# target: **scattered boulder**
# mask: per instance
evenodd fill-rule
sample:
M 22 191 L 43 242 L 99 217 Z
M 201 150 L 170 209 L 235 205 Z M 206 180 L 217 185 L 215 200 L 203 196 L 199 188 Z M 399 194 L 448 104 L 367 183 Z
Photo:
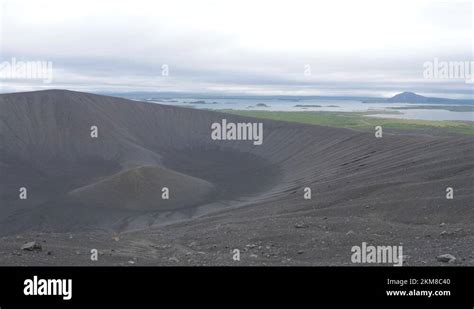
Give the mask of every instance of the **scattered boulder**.
M 174 257 L 171 257 L 167 260 L 177 263 L 179 263 L 179 259 L 173 256 Z
M 42 249 L 41 245 L 34 241 L 32 241 L 25 244 L 21 247 L 21 250 L 30 251 L 41 251 Z
M 296 223 L 294 227 L 298 229 L 300 228 L 304 228 L 307 226 L 303 223 Z
M 456 259 L 453 255 L 449 254 L 445 254 L 437 256 L 437 261 L 447 263 L 453 263 L 457 260 Z
M 410 257 L 409 255 L 402 255 L 402 258 L 401 259 L 403 264 L 406 264 L 408 261 Z

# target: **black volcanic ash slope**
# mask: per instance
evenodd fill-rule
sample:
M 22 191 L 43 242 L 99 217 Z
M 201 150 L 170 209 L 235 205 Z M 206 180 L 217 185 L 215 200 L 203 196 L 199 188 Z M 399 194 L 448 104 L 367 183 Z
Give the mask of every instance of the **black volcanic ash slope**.
M 311 208 L 338 208 L 349 216 L 359 213 L 369 205 L 375 208 L 372 214 L 386 220 L 418 223 L 448 219 L 452 222 L 471 222 L 474 218 L 472 210 L 473 158 L 472 138 L 458 137 L 400 136 L 386 134 L 381 140 L 370 134 L 343 129 L 287 123 L 264 120 L 264 143 L 257 147 L 249 141 L 213 141 L 210 137 L 211 124 L 222 120 L 246 122 L 258 120 L 233 115 L 133 101 L 123 99 L 69 91 L 51 90 L 46 91 L 0 95 L 0 166 L 2 177 L 0 181 L 0 234 L 7 234 L 26 230 L 59 231 L 145 227 L 156 223 L 191 217 L 203 209 L 216 210 L 226 206 L 249 205 L 272 201 L 277 205 L 285 205 L 295 211 Z M 444 191 L 448 185 L 455 188 L 455 199 L 447 202 Z M 305 186 L 313 189 L 313 200 L 303 200 L 302 193 Z M 19 200 L 19 187 L 28 188 L 28 200 Z M 161 200 L 161 189 L 169 186 L 170 200 Z M 90 138 L 91 126 L 98 126 L 99 138 Z

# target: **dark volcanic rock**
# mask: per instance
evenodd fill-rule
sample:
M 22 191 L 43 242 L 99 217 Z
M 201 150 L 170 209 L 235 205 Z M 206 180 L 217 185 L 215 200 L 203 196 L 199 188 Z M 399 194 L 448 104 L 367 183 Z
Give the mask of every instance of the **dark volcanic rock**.
M 438 261 L 448 263 L 452 263 L 456 261 L 456 259 L 453 255 L 449 254 L 442 254 L 444 255 L 439 255 L 437 258 Z
M 21 248 L 21 250 L 30 251 L 40 251 L 42 250 L 42 246 L 34 241 L 24 244 Z

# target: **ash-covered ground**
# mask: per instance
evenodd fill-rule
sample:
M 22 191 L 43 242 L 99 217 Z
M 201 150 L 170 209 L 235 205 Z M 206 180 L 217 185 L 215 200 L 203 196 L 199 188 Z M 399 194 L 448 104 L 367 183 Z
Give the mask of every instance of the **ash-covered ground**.
M 358 265 L 351 262 L 351 248 L 364 242 L 377 246 L 402 246 L 404 265 L 474 265 L 474 213 L 473 208 L 474 150 L 473 137 L 384 133 L 382 138 L 366 133 L 346 129 L 263 120 L 202 110 L 197 110 L 69 91 L 50 90 L 46 91 L 0 95 L 0 265 L 344 265 Z M 231 141 L 211 139 L 211 125 L 222 120 L 238 123 L 263 122 L 263 145 L 256 145 L 249 140 Z M 456 258 L 448 263 L 438 257 L 448 253 Z M 163 187 L 169 188 L 169 199 L 163 199 Z M 452 199 L 446 198 L 448 186 L 454 190 Z M 305 199 L 305 188 L 311 188 L 311 199 Z M 91 250 L 98 250 L 98 259 L 91 259 Z M 97 137 L 91 137 L 91 127 L 97 128 Z M 240 259 L 236 261 L 236 248 L 240 253 Z

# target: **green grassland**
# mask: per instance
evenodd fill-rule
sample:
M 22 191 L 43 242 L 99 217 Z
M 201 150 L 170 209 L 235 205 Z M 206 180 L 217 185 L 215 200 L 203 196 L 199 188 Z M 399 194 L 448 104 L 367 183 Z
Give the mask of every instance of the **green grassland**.
M 231 110 L 226 110 L 222 112 L 245 116 L 283 121 L 317 125 L 348 128 L 363 131 L 373 130 L 375 126 L 381 126 L 384 128 L 393 129 L 393 131 L 414 131 L 422 133 L 431 133 L 435 134 L 452 133 L 467 135 L 474 135 L 474 122 L 464 121 L 439 121 L 419 120 L 397 119 L 381 118 L 367 117 L 367 113 L 349 112 L 317 112 L 303 111 L 299 112 L 261 111 Z

